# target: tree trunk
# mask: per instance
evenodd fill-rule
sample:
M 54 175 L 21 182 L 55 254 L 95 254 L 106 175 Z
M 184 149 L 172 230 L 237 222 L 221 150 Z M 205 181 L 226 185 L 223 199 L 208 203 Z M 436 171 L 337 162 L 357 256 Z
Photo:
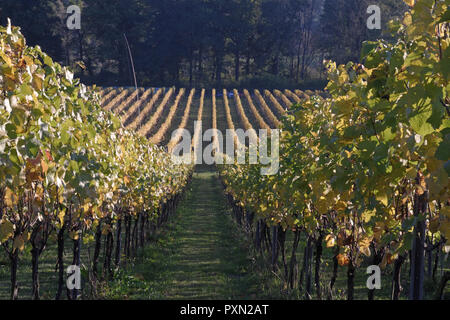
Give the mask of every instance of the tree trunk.
M 298 227 L 294 233 L 294 239 L 292 247 L 292 251 L 289 270 L 289 283 L 290 289 L 294 289 L 295 284 L 297 279 L 298 267 L 296 256 L 296 253 L 298 246 L 300 238 L 300 229 L 299 231 Z
M 217 56 L 216 73 L 216 78 L 217 82 L 221 83 L 222 79 L 222 75 L 223 61 L 223 57 L 222 53 L 219 53 Z
M 381 248 L 381 249 L 377 251 L 374 245 L 372 243 L 373 252 L 373 256 L 372 265 L 378 265 L 382 262 L 384 254 L 384 248 Z M 374 300 L 375 289 L 369 289 L 368 294 L 368 300 Z
M 40 284 L 39 281 L 39 258 L 45 248 L 50 232 L 50 225 L 48 219 L 47 219 L 42 222 L 37 223 L 34 227 L 30 237 L 30 241 L 32 246 L 31 254 L 32 258 L 32 300 L 40 300 L 39 293 Z
M 306 55 L 307 49 L 306 44 L 303 49 L 302 58 L 301 66 L 300 77 L 303 80 L 305 80 L 306 76 Z
M 18 294 L 19 288 L 17 279 L 18 259 L 18 251 L 17 248 L 14 252 L 9 255 L 10 261 L 11 282 L 11 300 L 17 300 L 18 298 Z
M 432 273 L 432 278 L 435 283 L 436 281 L 436 275 L 439 263 L 439 255 L 440 257 L 442 243 L 439 243 L 439 244 L 437 248 L 435 256 L 434 265 Z
M 311 236 L 308 242 L 308 255 L 306 269 L 306 278 L 305 295 L 308 300 L 312 298 L 312 266 L 313 246 L 313 240 Z
M 39 300 L 39 290 L 40 286 L 39 281 L 39 273 L 38 269 L 39 261 L 39 254 L 40 256 L 39 248 L 33 244 L 32 243 L 32 248 L 31 252 L 32 258 L 32 299 L 35 300 Z
M 247 78 L 250 74 L 250 54 L 251 53 L 247 52 L 246 60 L 246 64 L 245 69 Z
M 66 65 L 69 66 L 71 62 L 70 55 L 69 47 L 68 46 L 68 42 L 67 37 L 64 42 L 64 46 L 66 62 Z
M 193 77 L 193 61 L 192 52 L 189 60 L 189 85 L 192 89 Z
M 248 212 L 246 216 L 247 220 L 246 218 L 247 225 L 246 223 L 247 232 L 251 235 L 252 238 L 253 229 L 254 212 L 253 214 L 253 212 Z
M 180 78 L 180 62 L 178 61 L 176 62 L 175 75 L 175 81 L 178 82 Z
M 289 76 L 292 81 L 295 77 L 294 76 L 295 71 L 294 73 L 294 65 L 295 67 L 294 59 L 294 55 L 292 55 L 288 58 L 290 58 Z
M 347 276 L 347 300 L 353 300 L 354 298 L 354 284 L 355 270 L 355 266 L 354 266 L 352 261 L 350 261 L 348 265 Z
M 140 216 L 142 216 L 138 213 L 136 217 L 133 233 L 134 234 L 134 238 L 133 251 L 135 256 L 137 255 L 137 251 L 139 242 L 139 228 Z
M 411 253 L 411 274 L 409 298 L 411 300 L 423 300 L 424 262 L 425 228 L 425 222 L 424 215 L 426 214 L 428 193 L 425 189 L 421 195 L 416 192 L 414 199 L 414 216 L 418 218 L 414 229 L 414 238 Z M 420 184 L 420 182 L 423 178 L 420 172 L 416 179 L 416 184 Z
M 272 244 L 271 239 L 271 235 L 270 228 L 264 222 L 263 227 L 264 225 L 264 231 L 263 233 L 264 237 L 264 241 L 266 249 L 266 250 L 268 253 L 271 252 Z
M 307 241 L 306 245 L 304 249 L 303 262 L 302 269 L 300 274 L 299 283 L 299 287 L 300 291 L 302 290 L 304 282 L 305 280 L 305 298 L 307 299 L 311 299 L 311 267 L 312 245 L 312 238 L 309 234 L 307 237 Z
M 440 282 L 437 293 L 436 298 L 436 300 L 443 300 L 444 298 L 444 291 L 446 284 L 450 279 L 450 272 L 448 271 L 446 271 Z
M 279 71 L 279 54 L 278 50 L 276 54 L 272 59 L 272 74 L 276 76 L 278 75 Z
M 339 248 L 337 245 L 336 247 L 333 258 L 333 271 L 332 276 L 330 280 L 329 289 L 329 294 L 328 299 L 331 300 L 333 299 L 333 290 L 335 282 L 336 282 L 338 270 L 338 266 L 339 266 L 337 257 L 339 253 Z
M 101 220 L 100 220 L 96 230 L 95 239 L 95 246 L 93 260 L 93 265 L 92 267 L 93 271 L 94 281 L 97 281 L 98 275 L 98 261 L 100 253 L 101 247 L 102 226 L 102 224 Z
M 130 226 L 131 230 L 130 237 L 130 256 L 134 256 L 136 252 L 135 241 L 136 234 L 137 228 L 137 223 L 136 218 L 133 225 L 133 217 L 130 216 Z M 132 229 L 131 227 L 132 224 Z
M 298 82 L 299 80 L 300 71 L 301 57 L 301 41 L 298 46 L 297 52 L 296 56 L 297 56 L 296 66 L 295 75 L 295 81 Z
M 144 212 L 140 215 L 142 215 L 141 219 L 140 234 L 140 241 L 139 245 L 142 249 L 143 248 L 145 244 L 146 234 L 146 228 L 145 228 L 147 221 L 147 213 Z
M 112 272 L 111 264 L 112 256 L 112 252 L 114 247 L 114 243 L 112 231 L 109 231 L 106 237 L 105 250 L 105 255 L 103 269 L 103 276 L 106 277 L 111 278 L 113 273 Z M 118 261 L 120 264 L 120 249 L 119 252 L 119 261 Z M 119 244 L 119 249 L 120 247 L 120 242 Z
M 127 212 L 125 215 L 125 235 L 124 252 L 124 256 L 127 258 L 129 258 L 130 254 L 130 242 L 131 224 L 131 219 L 129 214 Z
M 431 238 L 430 240 L 427 236 L 425 241 L 426 243 L 426 248 L 425 252 L 427 265 L 427 273 L 426 275 L 428 279 L 431 279 L 432 275 L 432 252 L 433 252 L 432 247 Z
M 315 284 L 317 297 L 320 301 L 322 299 L 322 295 L 320 283 L 320 267 L 322 259 L 322 254 L 323 248 L 322 244 L 323 238 L 323 234 L 321 233 L 316 241 L 315 260 Z
M 79 58 L 82 63 L 84 59 L 83 44 L 83 36 L 81 30 L 78 30 L 78 34 L 79 50 Z
M 278 228 L 279 227 L 275 226 L 273 227 L 272 228 L 272 261 L 271 259 L 272 265 L 272 269 L 275 273 L 277 270 L 278 250 Z
M 64 276 L 65 272 L 64 265 L 64 236 L 66 227 L 66 223 L 64 222 L 61 228 L 58 232 L 57 239 L 57 243 L 58 249 L 57 247 L 58 254 L 57 258 L 58 276 L 58 286 L 56 295 L 55 299 L 60 300 L 65 285 Z
M 314 5 L 315 5 L 314 1 L 311 2 L 309 18 L 305 32 L 305 37 L 303 47 L 302 60 L 301 69 L 301 73 L 300 75 L 303 80 L 306 78 L 306 68 L 307 70 L 306 58 L 311 42 L 311 36 L 312 26 L 314 18 Z
M 117 268 L 120 264 L 121 260 L 121 243 L 122 223 L 122 219 L 119 218 L 116 225 L 116 242 L 115 261 L 115 265 Z
M 204 46 L 200 45 L 198 59 L 198 70 L 199 78 L 202 79 L 203 77 L 203 68 L 202 64 L 203 56 L 203 47 Z
M 284 271 L 284 280 L 287 287 L 288 277 L 288 268 L 285 253 L 285 247 L 286 231 L 284 230 L 283 229 L 281 225 L 278 228 L 278 235 L 279 249 L 281 252 L 282 260 Z
M 392 300 L 399 300 L 400 294 L 402 290 L 401 281 L 401 268 L 403 264 L 406 259 L 406 255 L 399 255 L 394 264 L 393 276 L 392 289 L 392 297 L 391 295 Z
M 81 265 L 80 257 L 81 245 L 81 234 L 82 233 L 78 234 L 78 239 L 74 240 L 73 241 L 73 258 L 72 265 L 80 267 Z M 79 290 L 75 288 L 72 291 L 69 299 L 72 300 L 77 300 L 79 295 Z
M 260 226 L 261 222 L 262 221 L 258 220 L 256 225 L 255 240 L 255 247 L 258 252 L 261 250 L 261 234 L 260 236 L 261 231 L 261 227 Z
M 238 82 L 240 77 L 240 53 L 238 48 L 235 52 L 235 78 L 236 82 Z

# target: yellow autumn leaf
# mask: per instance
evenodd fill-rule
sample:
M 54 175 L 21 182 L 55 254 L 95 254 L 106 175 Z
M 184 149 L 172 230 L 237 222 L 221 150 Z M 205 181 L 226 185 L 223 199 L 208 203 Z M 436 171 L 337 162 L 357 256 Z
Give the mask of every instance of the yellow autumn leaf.
M 358 241 L 359 248 L 362 253 L 368 257 L 371 256 L 371 252 L 370 247 L 372 241 L 372 237 L 364 237 Z
M 1 51 L 0 52 L 0 58 L 2 58 L 6 64 L 7 66 L 11 68 L 13 65 L 12 60 L 10 58 L 5 52 Z
M 380 240 L 382 235 L 384 231 L 385 225 L 383 222 L 379 221 L 377 221 L 373 230 L 373 235 L 375 240 L 379 241 Z
M 35 74 L 33 77 L 32 83 L 35 88 L 39 91 L 43 89 L 44 76 L 39 74 Z
M 79 235 L 77 231 L 73 231 L 69 232 L 69 237 L 73 240 L 78 240 L 79 236 Z
M 402 22 L 404 26 L 406 26 L 407 27 L 412 25 L 412 17 L 410 13 L 406 13 L 404 17 Z
M 450 222 L 447 218 L 444 222 L 442 222 L 440 227 L 439 230 L 447 239 L 450 239 Z
M 436 217 L 431 218 L 429 224 L 429 228 L 430 232 L 435 233 L 438 231 L 440 223 L 439 218 L 439 216 L 434 216 Z
M 328 202 L 326 198 L 322 196 L 317 202 L 316 205 L 316 209 L 317 209 L 319 213 L 326 213 L 329 209 Z
M 7 188 L 6 187 L 5 194 L 5 203 L 7 207 L 11 208 L 15 205 L 17 204 L 18 199 L 16 195 L 15 195 L 11 189 Z
M 13 249 L 18 249 L 19 251 L 23 251 L 24 249 L 25 242 L 23 237 L 22 235 L 18 235 L 14 240 L 13 245 Z
M 415 179 L 417 175 L 417 171 L 416 168 L 412 167 L 406 170 L 406 177 L 410 179 Z
M 386 253 L 383 257 L 382 261 L 379 266 L 380 266 L 381 269 L 385 269 L 388 263 L 388 255 L 390 255 L 390 253 Z
M 58 214 L 58 218 L 62 226 L 63 222 L 64 224 L 65 210 L 61 210 Z
M 371 219 L 376 214 L 376 210 L 369 211 L 367 210 L 365 211 L 361 214 L 361 216 L 362 220 L 366 223 L 368 223 Z
M 330 248 L 335 246 L 336 242 L 335 236 L 330 234 L 325 237 L 326 245 L 327 248 Z
M 5 220 L 6 221 L 0 222 L 0 242 L 2 243 L 6 241 L 12 236 L 14 232 L 14 228 L 13 224 L 9 221 Z
M 393 253 L 395 254 L 388 254 L 387 263 L 390 264 L 391 264 L 396 261 L 398 257 L 398 253 Z
M 41 164 L 42 172 L 45 176 L 46 175 L 48 171 L 48 164 L 43 160 L 41 160 Z
M 381 192 L 377 194 L 376 199 L 377 200 L 381 202 L 384 206 L 387 206 L 388 204 L 388 198 L 386 193 L 382 192 Z
M 337 201 L 334 207 L 335 210 L 342 211 L 346 209 L 347 207 L 347 203 L 343 201 Z
M 423 187 L 417 184 L 416 185 L 416 194 L 420 196 L 424 194 L 425 191 Z
M 363 247 L 361 249 L 360 247 L 361 254 L 362 252 L 365 256 L 369 257 L 371 256 L 371 252 L 369 247 Z
M 405 3 L 410 7 L 414 7 L 415 3 L 415 0 L 404 0 Z
M 338 254 L 337 258 L 338 262 L 338 263 L 340 266 L 344 266 L 348 265 L 350 261 L 347 255 L 345 254 Z

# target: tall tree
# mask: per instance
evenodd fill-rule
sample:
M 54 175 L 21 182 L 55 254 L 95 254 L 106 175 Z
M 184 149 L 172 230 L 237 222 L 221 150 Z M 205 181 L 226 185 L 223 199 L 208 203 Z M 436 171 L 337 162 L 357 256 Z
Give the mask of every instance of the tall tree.
M 229 1 L 230 17 L 227 24 L 229 25 L 228 36 L 230 39 L 230 50 L 234 56 L 235 71 L 234 76 L 236 81 L 239 81 L 240 75 L 240 59 L 242 54 L 246 52 L 246 48 L 249 42 L 252 38 L 252 35 L 255 31 L 256 24 L 255 17 L 258 15 L 254 1 L 250 0 L 233 0 Z
M 382 36 L 382 30 L 387 30 L 387 23 L 393 18 L 399 15 L 407 9 L 402 1 L 388 0 L 379 1 L 367 0 L 325 0 L 323 11 L 321 17 L 321 37 L 320 44 L 328 53 L 330 57 L 338 63 L 345 63 L 350 60 L 358 62 L 361 49 L 362 42 L 369 39 L 375 39 Z M 369 17 L 367 10 L 370 5 L 378 5 L 381 9 L 381 20 L 382 26 L 381 30 L 371 30 L 367 28 L 367 20 Z
M 64 56 L 63 49 L 61 45 L 60 37 L 55 27 L 60 22 L 52 7 L 53 0 L 42 0 L 38 1 L 32 0 L 2 0 L 0 7 L 0 25 L 7 25 L 7 18 L 10 18 L 13 24 L 21 27 L 21 30 L 27 40 L 27 43 L 32 46 L 38 45 L 55 59 L 62 61 Z

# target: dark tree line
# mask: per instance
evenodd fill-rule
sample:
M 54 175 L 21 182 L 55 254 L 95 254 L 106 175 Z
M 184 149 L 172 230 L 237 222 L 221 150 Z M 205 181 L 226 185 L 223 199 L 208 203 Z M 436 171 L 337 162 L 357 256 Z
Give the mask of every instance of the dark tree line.
M 86 82 L 107 85 L 132 85 L 131 66 L 124 35 L 129 41 L 134 60 L 139 86 L 167 86 L 171 85 L 208 86 L 227 84 L 256 86 L 260 83 L 281 86 L 323 77 L 322 60 L 328 57 L 342 63 L 351 60 L 358 60 L 362 41 L 381 36 L 390 18 L 400 15 L 404 8 L 400 1 L 392 0 L 377 1 L 359 0 L 114 0 L 108 1 L 86 0 L 3 0 L 0 6 L 0 20 L 2 25 L 6 25 L 6 18 L 10 17 L 15 25 L 19 25 L 32 46 L 38 44 L 58 61 L 76 68 L 79 76 Z M 382 30 L 368 30 L 366 26 L 368 5 L 377 4 L 382 8 Z M 66 9 L 71 3 L 81 6 L 81 30 L 68 30 Z M 83 62 L 83 68 L 76 62 Z

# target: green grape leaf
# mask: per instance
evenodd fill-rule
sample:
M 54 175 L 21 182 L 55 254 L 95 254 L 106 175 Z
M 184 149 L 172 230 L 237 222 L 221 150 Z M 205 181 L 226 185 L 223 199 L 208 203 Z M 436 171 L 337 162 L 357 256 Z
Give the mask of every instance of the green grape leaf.
M 14 232 L 14 228 L 13 224 L 9 221 L 5 220 L 7 221 L 0 222 L 0 243 L 3 243 L 8 240 L 12 236 Z
M 432 112 L 431 110 L 429 111 L 423 111 L 419 113 L 416 114 L 409 119 L 409 123 L 414 131 L 422 136 L 425 136 L 435 131 L 432 125 L 428 122 L 426 121 L 432 116 Z
M 435 156 L 438 160 L 444 161 L 448 161 L 450 158 L 450 135 L 446 135 L 444 139 L 440 144 L 436 151 Z
M 432 100 L 432 112 L 430 117 L 428 118 L 427 123 L 431 124 L 434 129 L 439 129 L 442 124 L 443 118 L 445 114 L 445 109 L 440 100 L 438 96 Z
M 9 138 L 12 139 L 16 139 L 17 137 L 16 127 L 15 125 L 11 123 L 7 123 L 5 126 L 6 131 Z

